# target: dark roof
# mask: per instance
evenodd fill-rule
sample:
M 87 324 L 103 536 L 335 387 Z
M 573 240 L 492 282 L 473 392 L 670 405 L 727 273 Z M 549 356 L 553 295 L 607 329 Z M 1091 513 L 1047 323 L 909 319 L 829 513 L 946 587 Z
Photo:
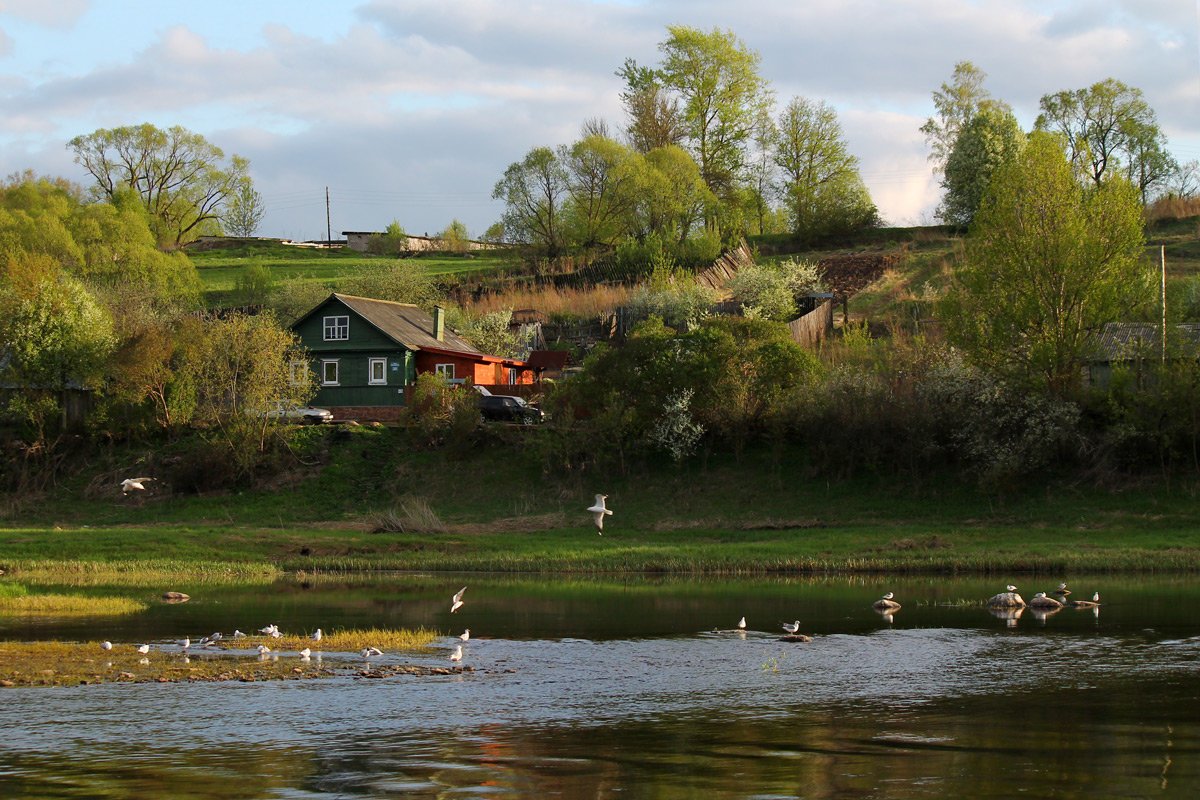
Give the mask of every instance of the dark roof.
M 1114 322 L 1105 324 L 1096 337 L 1096 347 L 1091 360 L 1103 362 L 1112 362 L 1132 360 L 1160 350 L 1161 342 L 1159 333 L 1161 325 L 1153 323 L 1124 323 Z M 1176 330 L 1181 342 L 1194 346 L 1200 346 L 1200 324 L 1192 323 L 1178 323 L 1173 326 Z
M 447 325 L 442 340 L 435 339 L 433 317 L 414 305 L 333 293 L 330 299 L 335 298 L 396 342 L 411 350 L 433 349 L 475 355 L 485 355 L 461 337 Z

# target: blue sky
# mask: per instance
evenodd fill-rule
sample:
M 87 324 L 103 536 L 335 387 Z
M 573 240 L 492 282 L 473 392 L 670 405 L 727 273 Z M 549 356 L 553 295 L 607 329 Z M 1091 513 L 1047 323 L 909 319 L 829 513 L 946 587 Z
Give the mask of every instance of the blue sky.
M 919 126 L 933 111 L 929 93 L 952 75 L 954 63 L 967 58 L 988 73 L 987 89 L 1013 106 L 1025 127 L 1032 125 L 1042 95 L 1113 77 L 1144 90 L 1179 160 L 1200 159 L 1200 2 L 1196 0 L 839 0 L 643 0 L 637 3 L 578 0 L 368 0 L 252 0 L 187 3 L 170 0 L 0 0 L 0 174 L 28 169 L 85 182 L 65 145 L 74 136 L 126 124 L 181 125 L 246 158 L 268 211 L 259 234 L 306 239 L 325 235 L 325 187 L 329 186 L 333 231 L 381 229 L 394 218 L 410 233 L 437 232 L 457 217 L 478 235 L 503 211 L 489 196 L 505 168 L 535 146 L 569 143 L 587 118 L 603 118 L 616 130 L 623 124 L 616 71 L 627 57 L 652 65 L 668 24 L 732 30 L 759 55 L 781 105 L 795 95 L 833 103 L 871 194 L 887 222 L 906 225 L 930 221 L 939 195 Z

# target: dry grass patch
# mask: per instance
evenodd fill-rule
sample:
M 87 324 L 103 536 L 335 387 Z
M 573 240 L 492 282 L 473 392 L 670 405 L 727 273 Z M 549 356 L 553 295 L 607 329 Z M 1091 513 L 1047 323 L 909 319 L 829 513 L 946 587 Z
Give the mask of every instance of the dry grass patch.
M 578 317 L 597 317 L 609 314 L 616 308 L 627 303 L 631 292 L 630 288 L 615 286 L 600 286 L 583 289 L 542 286 L 519 288 L 496 294 L 488 294 L 464 304 L 464 310 L 478 314 L 517 309 L 534 309 L 548 316 L 559 315 Z
M 115 597 L 92 597 L 52 594 L 33 594 L 8 597 L 0 597 L 0 614 L 18 616 L 88 617 L 97 616 L 117 616 L 144 612 L 149 606 L 145 603 L 127 598 Z

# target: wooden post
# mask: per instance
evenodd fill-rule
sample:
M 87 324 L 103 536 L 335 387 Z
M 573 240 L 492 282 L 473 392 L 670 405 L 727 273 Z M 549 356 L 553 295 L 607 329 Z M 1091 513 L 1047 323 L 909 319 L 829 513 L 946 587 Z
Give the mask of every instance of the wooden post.
M 1161 344 L 1162 356 L 1162 361 L 1165 365 L 1166 357 L 1167 321 L 1166 296 L 1166 278 L 1165 255 L 1165 244 L 1160 249 L 1161 267 L 1161 290 L 1162 312 Z
M 327 249 L 332 247 L 331 227 L 330 218 L 330 208 L 329 191 L 328 186 L 325 189 L 325 193 L 327 216 Z

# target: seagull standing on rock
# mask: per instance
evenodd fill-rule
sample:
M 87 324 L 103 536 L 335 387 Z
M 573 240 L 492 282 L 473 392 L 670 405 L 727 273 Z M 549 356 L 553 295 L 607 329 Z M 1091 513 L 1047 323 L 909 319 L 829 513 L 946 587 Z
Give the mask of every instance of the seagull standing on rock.
M 463 650 L 461 645 L 456 647 L 456 651 L 449 656 L 449 660 L 453 662 L 461 662 L 463 655 Z
M 607 495 L 603 494 L 595 494 L 595 504 L 586 510 L 591 513 L 597 530 L 598 535 L 602 535 L 604 519 L 605 515 L 611 515 L 614 513 L 606 507 L 605 502 Z
M 782 628 L 788 635 L 795 635 L 800 630 L 800 622 L 797 620 L 792 623 L 782 623 Z

